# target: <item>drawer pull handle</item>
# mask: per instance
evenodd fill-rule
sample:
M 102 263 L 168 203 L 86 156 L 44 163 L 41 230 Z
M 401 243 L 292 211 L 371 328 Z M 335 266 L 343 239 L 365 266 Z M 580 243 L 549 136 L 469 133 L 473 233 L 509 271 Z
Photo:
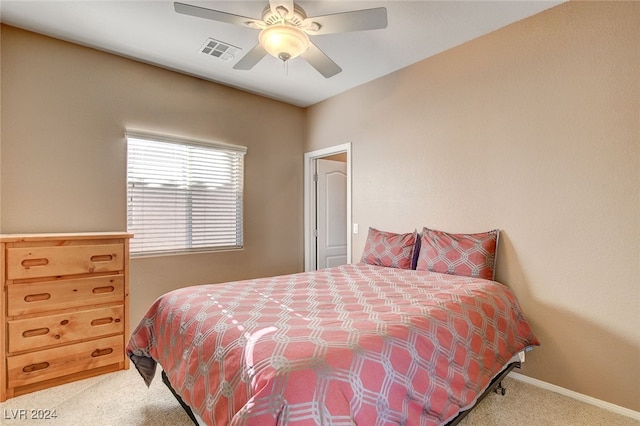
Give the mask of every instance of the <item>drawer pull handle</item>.
M 47 334 L 50 330 L 50 329 L 45 327 L 43 328 L 34 329 L 30 330 L 27 330 L 22 333 L 22 336 L 26 338 L 39 336 Z
M 93 262 L 109 262 L 113 260 L 115 256 L 116 255 L 107 254 L 105 255 L 95 255 L 91 256 L 90 260 Z
M 104 349 L 98 349 L 94 350 L 91 354 L 92 357 L 98 357 L 110 354 L 114 351 L 113 350 L 112 348 L 108 348 Z
M 32 267 L 41 266 L 46 266 L 49 262 L 50 261 L 46 258 L 37 258 L 33 259 L 26 259 L 21 262 L 21 265 L 26 269 L 28 269 Z
M 112 323 L 115 320 L 111 317 L 106 317 L 104 318 L 96 319 L 92 321 L 91 320 L 91 325 L 94 326 L 104 325 Z
M 26 295 L 24 298 L 25 302 L 34 302 L 47 300 L 51 298 L 51 294 L 47 293 L 42 293 L 38 294 L 34 294 Z
M 35 371 L 42 370 L 48 368 L 50 364 L 47 362 L 42 362 L 40 363 L 32 364 L 24 367 L 22 370 L 26 373 L 30 373 Z
M 92 292 L 95 294 L 100 294 L 113 292 L 115 289 L 115 287 L 113 286 L 102 286 L 104 287 L 99 287 L 93 288 Z

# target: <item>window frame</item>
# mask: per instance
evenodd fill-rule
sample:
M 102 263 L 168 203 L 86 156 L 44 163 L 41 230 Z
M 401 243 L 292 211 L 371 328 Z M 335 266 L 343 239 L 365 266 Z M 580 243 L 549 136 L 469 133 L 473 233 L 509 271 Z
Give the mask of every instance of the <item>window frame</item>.
M 248 150 L 243 146 L 214 141 L 208 141 L 130 130 L 125 130 L 126 146 L 126 210 L 127 230 L 134 235 L 131 241 L 130 252 L 131 257 L 142 257 L 225 251 L 240 250 L 244 248 L 244 158 Z M 236 244 L 220 245 L 211 244 L 204 246 L 194 246 L 186 241 L 193 241 L 193 235 L 189 231 L 193 226 L 192 210 L 187 206 L 184 215 L 191 218 L 184 222 L 185 229 L 184 238 L 185 244 L 169 248 L 155 249 L 137 249 L 136 238 L 136 229 L 131 227 L 131 203 L 132 199 L 131 188 L 132 180 L 130 166 L 130 138 L 150 142 L 189 146 L 216 150 L 227 155 L 231 154 L 240 156 L 236 160 L 240 165 L 238 175 L 234 174 L 232 179 L 239 188 L 235 193 L 236 202 L 235 215 L 239 217 L 240 224 L 229 228 L 235 237 Z M 191 193 L 188 189 L 185 193 Z M 191 188 L 191 184 L 186 187 Z

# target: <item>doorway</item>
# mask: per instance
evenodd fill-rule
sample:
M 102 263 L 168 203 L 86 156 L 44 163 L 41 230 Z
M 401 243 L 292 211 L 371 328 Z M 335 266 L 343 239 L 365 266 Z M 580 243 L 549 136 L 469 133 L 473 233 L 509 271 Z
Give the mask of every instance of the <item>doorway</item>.
M 349 143 L 311 152 L 304 154 L 304 207 L 305 271 L 310 271 L 326 267 L 336 266 L 351 262 L 351 144 Z

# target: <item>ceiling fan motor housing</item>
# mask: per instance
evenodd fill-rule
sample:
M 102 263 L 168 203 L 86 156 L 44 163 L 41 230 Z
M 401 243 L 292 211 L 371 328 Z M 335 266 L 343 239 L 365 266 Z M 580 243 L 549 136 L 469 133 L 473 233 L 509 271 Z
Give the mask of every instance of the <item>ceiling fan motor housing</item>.
M 277 6 L 274 11 L 268 4 L 263 11 L 262 15 L 262 19 L 265 24 L 269 26 L 281 23 L 285 23 L 298 27 L 302 27 L 304 21 L 307 17 L 306 13 L 302 7 L 294 3 L 294 10 L 290 11 L 283 6 Z
M 282 6 L 275 7 L 275 13 L 272 8 L 267 6 L 263 12 L 263 21 L 267 26 L 261 32 L 259 36 L 260 43 L 269 54 L 285 62 L 298 56 L 308 49 L 310 41 L 306 33 L 302 28 L 302 23 L 306 19 L 306 15 L 303 9 L 297 5 L 294 5 L 294 10 L 290 11 Z

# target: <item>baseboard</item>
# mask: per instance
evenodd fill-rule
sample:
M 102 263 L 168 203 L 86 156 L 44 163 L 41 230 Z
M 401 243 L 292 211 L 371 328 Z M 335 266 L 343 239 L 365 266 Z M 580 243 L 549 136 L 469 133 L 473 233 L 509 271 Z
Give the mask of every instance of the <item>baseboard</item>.
M 632 418 L 636 420 L 640 420 L 640 412 L 629 409 L 576 392 L 536 379 L 518 373 L 510 372 L 509 377 L 532 385 L 537 387 L 557 393 L 615 413 L 624 416 Z

